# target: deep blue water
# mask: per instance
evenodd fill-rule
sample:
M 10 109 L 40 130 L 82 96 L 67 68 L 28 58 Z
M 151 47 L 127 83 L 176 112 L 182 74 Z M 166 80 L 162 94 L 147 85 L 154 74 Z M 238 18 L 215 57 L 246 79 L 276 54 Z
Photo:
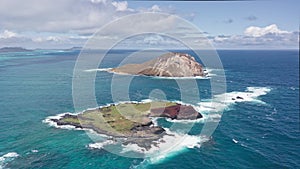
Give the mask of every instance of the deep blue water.
M 116 168 L 133 168 L 137 167 L 156 168 L 261 168 L 300 168 L 299 97 L 299 51 L 248 51 L 230 50 L 218 51 L 225 70 L 228 92 L 236 91 L 243 92 L 249 87 L 265 87 L 272 90 L 268 93 L 258 98 L 266 104 L 261 104 L 253 102 L 244 102 L 232 105 L 224 111 L 221 121 L 210 141 L 206 142 L 199 148 L 191 148 L 170 157 L 158 163 L 143 165 L 143 159 L 135 159 L 118 156 L 101 149 L 90 149 L 86 146 L 93 142 L 84 131 L 65 130 L 51 127 L 42 122 L 46 117 L 65 112 L 74 112 L 72 97 L 72 80 L 74 64 L 80 51 L 41 51 L 18 53 L 0 53 L 0 154 L 0 168 Z M 178 86 L 174 80 L 160 79 L 155 79 L 147 77 L 134 77 L 129 90 L 131 100 L 137 100 L 146 99 L 153 89 L 159 89 L 165 92 L 167 99 L 172 100 L 180 99 Z M 112 102 L 110 91 L 111 74 L 104 72 L 98 72 L 96 80 L 96 95 L 99 106 Z M 112 67 L 116 65 L 127 51 L 114 51 L 103 63 L 102 67 Z M 209 98 L 209 80 L 197 80 L 202 98 Z M 4 155 L 11 152 L 17 153 L 19 157 L 9 158 Z M 199 127 L 203 124 L 196 124 L 195 128 Z M 171 122 L 161 122 L 166 125 Z M 32 150 L 39 150 L 33 153 Z M 238 141 L 236 144 L 233 139 Z

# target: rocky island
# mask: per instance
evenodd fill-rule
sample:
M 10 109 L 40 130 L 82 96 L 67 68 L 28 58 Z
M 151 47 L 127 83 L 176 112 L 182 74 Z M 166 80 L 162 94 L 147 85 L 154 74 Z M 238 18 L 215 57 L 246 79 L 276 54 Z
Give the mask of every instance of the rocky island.
M 49 119 L 50 121 L 55 122 L 58 126 L 69 125 L 76 127 L 74 128 L 91 129 L 100 134 L 122 138 L 126 138 L 128 143 L 134 143 L 142 147 L 146 148 L 150 148 L 153 141 L 156 141 L 164 135 L 165 131 L 162 127 L 154 125 L 152 118 L 155 117 L 159 117 L 175 119 L 182 120 L 197 119 L 202 118 L 202 115 L 198 112 L 190 105 L 185 105 L 173 102 L 159 101 L 154 102 L 128 103 L 114 104 L 104 107 L 87 110 L 81 113 L 76 115 L 72 114 L 63 114 L 60 118 L 56 119 Z
M 162 55 L 155 59 L 139 64 L 130 64 L 122 65 L 122 66 L 110 69 L 109 71 L 116 73 L 130 74 L 135 75 L 155 76 L 164 77 L 188 77 L 205 76 L 206 74 L 202 65 L 196 61 L 194 57 L 188 54 L 182 53 L 171 52 Z
M 164 136 L 168 135 L 164 128 L 156 124 L 154 118 L 167 118 L 181 120 L 193 120 L 202 118 L 202 115 L 191 106 L 176 102 L 162 101 L 152 101 L 150 102 L 128 102 L 117 104 L 113 104 L 106 106 L 87 110 L 79 114 L 74 115 L 69 113 L 63 115 L 58 118 L 50 118 L 49 120 L 59 126 L 67 125 L 82 129 L 90 129 L 100 134 L 104 134 L 109 136 L 113 136 L 114 140 L 120 138 L 125 138 L 124 145 L 132 143 L 137 145 L 146 149 L 150 149 L 153 144 L 157 144 L 157 141 Z M 201 64 L 196 61 L 195 58 L 188 54 L 171 52 L 162 55 L 152 60 L 139 64 L 128 64 L 107 70 L 108 71 L 113 73 L 165 77 L 190 77 L 207 76 Z

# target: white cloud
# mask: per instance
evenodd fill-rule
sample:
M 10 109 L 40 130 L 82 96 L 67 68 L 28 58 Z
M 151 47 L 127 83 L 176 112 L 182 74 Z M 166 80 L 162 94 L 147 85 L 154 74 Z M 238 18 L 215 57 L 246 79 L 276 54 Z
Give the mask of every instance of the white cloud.
M 1 29 L 16 30 L 19 32 L 27 31 L 36 32 L 48 32 L 65 33 L 71 32 L 91 34 L 98 28 L 111 21 L 135 11 L 132 9 L 128 8 L 128 3 L 125 1 L 111 3 L 111 0 L 42 0 L 44 1 L 36 0 L 27 0 L 26 3 L 8 0 L 1 0 L 0 5 L 0 13 Z
M 238 48 L 247 49 L 297 49 L 298 47 L 299 41 L 298 36 L 299 32 L 293 32 L 291 33 L 282 33 L 280 34 L 270 33 L 260 36 L 237 35 L 225 36 L 220 36 L 212 37 L 210 38 L 215 46 L 218 48 L 235 48 L 240 49 Z
M 130 9 L 127 1 L 97 0 L 26 0 L 26 3 L 21 3 L 17 1 L 7 0 L 1 0 L 0 5 L 0 23 L 1 27 L 0 34 L 0 46 L 20 46 L 36 48 L 38 47 L 43 48 L 62 48 L 74 46 L 81 46 L 87 39 L 91 35 L 95 32 L 102 26 L 107 23 L 126 15 L 141 12 L 164 12 L 176 14 L 191 20 L 195 17 L 195 13 L 189 13 L 185 11 L 177 12 L 173 6 L 159 6 L 155 4 L 149 7 Z M 265 27 L 250 26 L 246 28 L 243 35 L 223 36 L 225 35 L 215 36 L 210 38 L 214 43 L 218 47 L 238 48 L 239 47 L 271 47 L 275 48 L 280 47 L 294 48 L 298 46 L 299 41 L 298 36 L 298 32 L 290 32 L 285 30 L 279 29 L 276 23 Z M 111 27 L 108 31 L 103 33 L 101 38 L 107 40 L 116 39 L 125 34 L 134 34 L 138 29 L 147 32 L 169 32 L 175 27 L 179 27 L 178 22 L 174 16 L 169 17 L 139 18 L 138 17 L 121 22 L 119 27 Z M 163 44 L 174 45 L 172 41 L 164 37 L 155 36 L 139 39 L 138 43 L 147 44 L 159 45 Z M 176 33 L 185 35 L 185 39 L 197 43 L 202 41 L 198 35 L 186 34 L 184 29 L 181 33 L 178 28 Z M 26 34 L 31 31 L 35 35 Z M 256 18 L 249 18 L 250 21 Z
M 164 32 L 169 31 L 177 26 L 179 26 L 177 22 L 179 21 L 178 18 L 172 15 L 168 15 L 168 16 L 158 14 L 153 16 L 153 14 L 151 13 L 146 13 L 142 15 L 132 15 L 125 17 L 122 19 L 107 25 L 104 30 L 103 28 L 99 34 L 107 36 L 123 35 L 125 34 L 129 35 L 130 34 L 134 34 L 138 31 L 151 32 Z
M 136 11 L 141 12 L 160 12 L 172 14 L 178 14 L 180 13 L 177 13 L 174 7 L 170 5 L 166 6 L 160 6 L 156 4 L 155 4 L 150 7 L 140 7 L 136 9 Z M 183 16 L 183 14 L 179 14 L 181 15 L 179 16 Z
M 97 3 L 101 3 L 106 4 L 107 2 L 107 0 L 91 0 L 91 2 L 97 4 Z
M 142 12 L 159 12 L 174 13 L 174 8 L 170 6 L 166 7 L 162 7 L 155 5 L 149 8 L 142 8 L 138 7 L 134 9 L 129 7 L 129 2 L 125 1 L 107 0 L 42 0 L 26 0 L 26 3 L 22 3 L 10 0 L 1 0 L 0 5 L 0 13 L 1 29 L 16 30 L 20 32 L 28 31 L 33 32 L 67 33 L 88 34 L 92 34 L 102 26 L 125 15 Z
M 118 48 L 125 49 L 123 48 L 136 49 L 146 49 L 153 48 L 172 49 L 186 49 L 186 47 L 181 43 L 175 39 L 162 35 L 150 33 L 146 34 L 143 34 L 127 38 L 116 45 L 115 47 Z
M 74 45 L 78 46 L 83 45 L 87 38 L 104 25 L 125 15 L 142 12 L 139 8 L 131 9 L 127 1 L 99 0 L 42 0 L 27 0 L 26 3 L 21 3 L 9 0 L 1 0 L 0 5 L 0 24 L 2 29 L 15 30 L 19 33 L 19 35 L 10 31 L 0 32 L 1 38 L 9 38 L 9 40 L 5 40 L 0 41 L 0 46 L 20 46 L 32 48 L 64 48 Z M 176 20 L 174 16 L 164 17 L 156 17 L 144 17 L 142 18 L 136 17 L 132 20 L 129 16 L 127 21 L 120 23 L 121 26 L 115 27 L 111 27 L 102 33 L 101 38 L 107 40 L 116 39 L 125 34 L 134 34 L 138 29 L 147 32 L 155 31 L 158 32 L 164 32 L 169 30 L 173 27 L 177 25 Z M 147 12 L 152 11 L 165 11 L 165 9 L 161 9 L 158 5 L 154 5 L 150 8 L 146 8 Z M 140 39 L 143 44 L 156 43 L 154 39 Z M 163 40 L 157 43 L 162 43 L 166 41 L 163 38 Z
M 213 40 L 216 42 L 222 42 L 227 40 L 231 37 L 230 36 L 218 35 L 220 36 L 215 36 Z
M 161 12 L 162 11 L 158 5 L 153 5 L 149 10 L 149 11 L 154 12 Z
M 133 10 L 134 9 L 128 8 L 128 2 L 126 1 L 122 1 L 116 2 L 118 1 L 113 1 L 112 4 L 116 9 L 116 11 L 122 11 L 120 12 L 129 11 L 135 11 Z
M 222 35 L 211 37 L 210 38 L 215 46 L 218 48 L 232 48 L 255 49 L 294 49 L 298 48 L 299 40 L 298 36 L 299 32 L 291 32 L 284 30 L 279 29 L 276 24 L 274 24 L 264 27 L 255 27 L 253 26 L 246 28 L 243 35 L 230 35 L 228 36 Z
M 53 36 L 50 36 L 45 39 L 48 41 L 52 41 L 56 42 L 61 41 L 61 38 Z
M 245 35 L 249 36 L 258 37 L 268 34 L 279 34 L 290 33 L 290 32 L 282 30 L 279 29 L 276 24 L 273 24 L 265 27 L 261 27 L 251 26 L 247 28 L 244 32 Z
M 144 43 L 152 45 L 156 45 L 162 43 L 164 40 L 164 38 L 158 35 L 154 35 L 150 36 L 146 36 L 144 39 Z
M 0 39 L 6 39 L 16 37 L 18 36 L 18 34 L 14 32 L 8 30 L 4 30 L 3 33 L 0 33 Z

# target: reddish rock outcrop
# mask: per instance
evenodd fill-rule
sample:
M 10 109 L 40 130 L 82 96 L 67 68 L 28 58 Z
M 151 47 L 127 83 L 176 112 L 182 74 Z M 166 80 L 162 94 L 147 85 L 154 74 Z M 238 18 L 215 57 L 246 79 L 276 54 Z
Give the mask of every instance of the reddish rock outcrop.
M 148 116 L 155 117 L 165 117 L 173 119 L 184 120 L 188 120 L 202 118 L 202 115 L 193 108 L 192 106 L 188 105 L 182 105 L 178 104 L 176 105 L 163 108 L 154 108 L 150 110 L 150 115 Z

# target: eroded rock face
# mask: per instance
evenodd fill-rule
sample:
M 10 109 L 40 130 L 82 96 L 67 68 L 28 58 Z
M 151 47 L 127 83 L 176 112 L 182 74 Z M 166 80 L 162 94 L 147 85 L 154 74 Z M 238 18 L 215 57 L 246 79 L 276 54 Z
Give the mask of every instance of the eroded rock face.
M 81 124 L 79 123 L 78 118 L 76 115 L 66 114 L 60 119 L 52 119 L 51 120 L 56 123 L 57 123 L 58 126 L 69 125 L 74 126 L 76 128 L 83 128 Z M 65 118 L 73 119 L 73 122 L 71 121 L 68 122 L 61 120 L 62 119 Z
M 141 64 L 133 64 L 123 65 L 123 66 L 112 69 L 111 71 L 119 73 L 135 74 L 142 75 L 150 76 L 169 77 L 186 77 L 205 76 L 202 65 L 197 62 L 194 57 L 184 53 L 175 53 L 171 52 L 160 56 L 157 58 Z
M 202 115 L 195 110 L 192 106 L 182 105 L 177 104 L 177 105 L 167 107 L 163 108 L 155 108 L 150 110 L 150 116 L 153 117 L 165 117 L 173 119 L 184 120 L 191 120 L 195 119 L 202 118 Z

